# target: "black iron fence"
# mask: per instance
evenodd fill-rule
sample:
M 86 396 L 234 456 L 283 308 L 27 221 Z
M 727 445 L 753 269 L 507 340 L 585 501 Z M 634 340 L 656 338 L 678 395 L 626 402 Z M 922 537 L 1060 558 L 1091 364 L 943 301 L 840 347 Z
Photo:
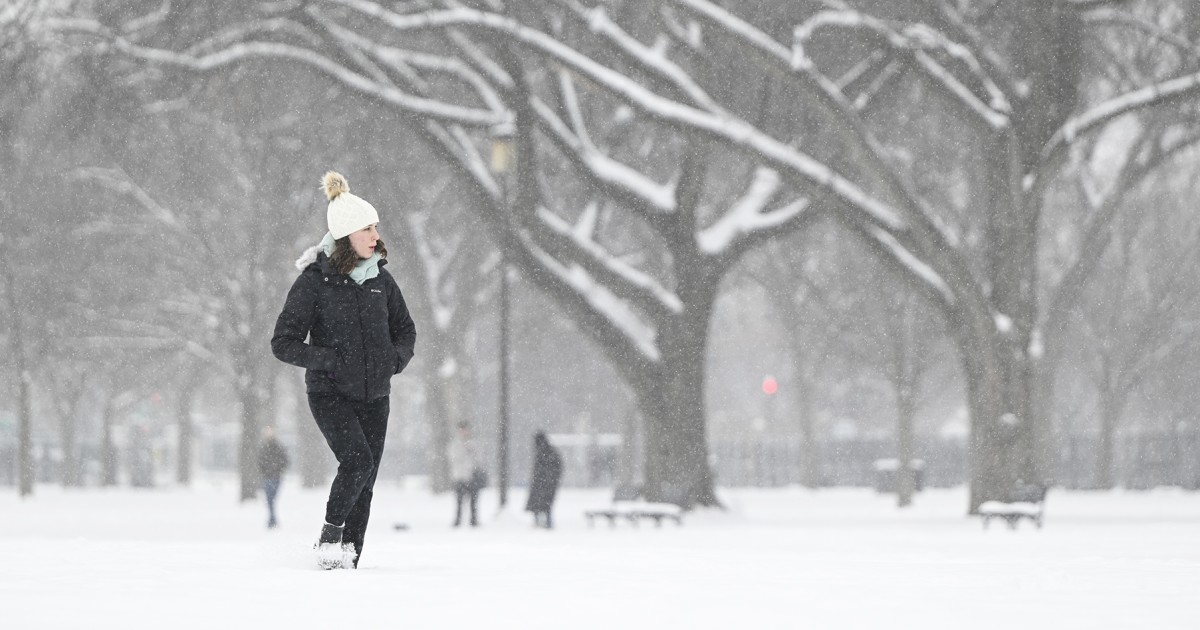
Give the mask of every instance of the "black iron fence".
M 1133 489 L 1145 489 L 1162 486 L 1176 486 L 1191 490 L 1200 489 L 1200 432 L 1143 432 L 1122 434 L 1116 440 L 1113 459 L 1113 478 L 1118 486 Z M 718 485 L 767 487 L 806 483 L 805 446 L 800 439 L 774 439 L 764 436 L 748 436 L 740 439 L 717 441 L 712 444 L 712 462 Z M 876 461 L 896 457 L 895 442 L 889 438 L 856 438 L 843 440 L 820 441 L 816 448 L 815 483 L 821 486 L 871 487 L 876 483 Z M 1100 441 L 1098 435 L 1078 434 L 1059 438 L 1056 450 L 1057 460 L 1052 467 L 1052 484 L 1075 489 L 1096 488 L 1099 477 Z M 914 457 L 923 461 L 924 486 L 947 487 L 963 484 L 967 478 L 967 454 L 965 441 L 924 437 L 915 440 Z
M 1115 443 L 1112 476 L 1117 486 L 1132 489 L 1174 486 L 1192 490 L 1200 489 L 1200 431 L 1142 432 L 1118 435 Z M 767 487 L 808 484 L 807 447 L 801 440 L 752 435 L 737 439 L 712 441 L 710 458 L 718 485 Z M 816 465 L 810 470 L 816 484 L 825 487 L 873 487 L 878 479 L 876 461 L 896 458 L 894 441 L 889 438 L 858 438 L 821 441 L 816 445 Z M 1056 457 L 1051 484 L 1067 488 L 1080 489 L 1097 488 L 1100 442 L 1097 435 L 1078 434 L 1060 437 L 1055 448 Z M 925 437 L 916 439 L 914 457 L 921 460 L 924 487 L 949 487 L 965 483 L 967 476 L 967 448 L 963 441 Z M 622 477 L 619 469 L 620 445 L 606 444 L 589 449 L 564 449 L 568 466 L 563 483 L 568 486 L 610 486 Z M 405 476 L 426 474 L 427 454 L 417 448 L 403 448 L 398 444 L 387 467 L 392 475 Z M 51 483 L 58 482 L 58 452 L 51 444 L 39 444 L 34 456 L 38 482 Z M 16 445 L 0 443 L 0 487 L 16 484 Z M 82 455 L 85 485 L 93 485 L 98 478 L 98 460 L 95 453 L 86 449 Z M 197 466 L 217 470 L 234 470 L 232 455 L 227 460 L 199 457 Z M 527 475 L 525 457 L 514 463 L 515 480 L 523 480 Z M 156 457 L 165 476 L 170 477 L 170 456 Z

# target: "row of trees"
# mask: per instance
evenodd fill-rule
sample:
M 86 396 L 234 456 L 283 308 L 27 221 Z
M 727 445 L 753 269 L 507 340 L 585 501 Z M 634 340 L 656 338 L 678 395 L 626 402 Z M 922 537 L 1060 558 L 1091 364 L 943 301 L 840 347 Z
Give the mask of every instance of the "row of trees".
M 72 177 L 122 197 L 169 251 L 205 251 L 202 273 L 184 261 L 162 286 L 193 301 L 183 312 L 201 326 L 164 325 L 151 350 L 219 364 L 242 402 L 243 449 L 250 446 L 272 398 L 261 346 L 283 286 L 270 266 L 316 224 L 294 212 L 314 204 L 306 180 L 332 158 L 384 198 L 409 199 L 401 240 L 419 286 L 426 398 L 435 445 L 462 410 L 470 357 L 463 333 L 491 288 L 480 268 L 495 264 L 483 235 L 595 343 L 630 390 L 643 420 L 646 494 L 687 504 L 716 503 L 708 463 L 706 386 L 714 310 L 722 293 L 750 282 L 761 284 L 796 346 L 802 428 L 812 438 L 810 403 L 820 398 L 822 358 L 852 352 L 873 359 L 896 395 L 900 460 L 906 463 L 923 375 L 957 364 L 940 382 L 959 380 L 971 420 L 971 510 L 986 499 L 1005 497 L 1017 479 L 1045 479 L 1057 408 L 1056 379 L 1095 376 L 1102 409 L 1115 414 L 1149 374 L 1174 373 L 1189 355 L 1186 314 L 1196 274 L 1159 272 L 1184 269 L 1197 230 L 1177 198 L 1188 182 L 1196 89 L 1195 10 L 1188 2 L 709 2 L 383 2 L 326 0 L 194 6 L 31 8 L 14 18 L 26 41 L 98 46 L 97 55 L 65 56 L 95 69 L 83 98 L 95 108 L 129 99 L 154 132 L 120 147 L 121 171 L 81 150 Z M 511 133 L 517 149 L 515 175 L 505 183 L 487 167 L 494 138 Z M 216 156 L 229 170 L 196 177 L 191 168 Z M 21 289 L 7 289 L 13 312 L 20 311 Z M 34 338 L 14 323 L 11 344 Z M 89 237 L 88 245 L 108 252 L 114 243 Z M 29 117 L 29 102 L 11 110 Z

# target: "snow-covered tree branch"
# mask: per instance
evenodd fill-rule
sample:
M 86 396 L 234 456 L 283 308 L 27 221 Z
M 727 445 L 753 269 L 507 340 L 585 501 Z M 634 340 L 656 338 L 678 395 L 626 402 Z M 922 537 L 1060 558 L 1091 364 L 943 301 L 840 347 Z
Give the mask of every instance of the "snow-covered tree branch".
M 219 73 L 250 60 L 271 60 L 307 67 L 410 124 L 471 199 L 507 258 L 587 329 L 634 390 L 646 421 L 647 483 L 651 497 L 690 503 L 717 503 L 708 469 L 703 391 L 709 321 L 722 279 L 746 252 L 806 226 L 817 216 L 831 216 L 941 309 L 960 354 L 972 417 L 972 509 L 985 499 L 1003 499 L 1019 478 L 1042 477 L 1033 453 L 1031 374 L 1038 305 L 1038 229 L 1045 197 L 1068 150 L 1115 120 L 1184 101 L 1200 88 L 1194 69 L 1150 69 L 1151 85 L 1096 102 L 1081 52 L 1104 13 L 1125 8 L 1113 2 L 997 3 L 979 11 L 959 3 L 935 2 L 898 21 L 873 2 L 777 7 L 770 19 L 748 7 L 724 7 L 708 0 L 661 0 L 636 7 L 572 0 L 549 3 L 440 3 L 443 8 L 362 0 L 322 0 L 304 5 L 258 4 L 265 20 L 212 34 L 211 43 L 176 51 L 171 44 L 85 22 L 63 23 L 62 29 L 93 34 L 131 60 L 196 72 Z M 514 130 L 515 172 L 494 173 L 483 157 L 499 125 Z M 599 208 L 613 211 L 614 221 L 598 221 Z M 1180 48 L 1183 42 L 1157 38 L 1155 44 Z M 636 264 L 619 255 L 638 251 Z

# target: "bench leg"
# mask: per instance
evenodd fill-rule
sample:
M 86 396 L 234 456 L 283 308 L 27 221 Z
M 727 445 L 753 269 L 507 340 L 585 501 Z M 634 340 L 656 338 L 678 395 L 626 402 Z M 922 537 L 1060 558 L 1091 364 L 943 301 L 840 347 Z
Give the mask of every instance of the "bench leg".
M 1042 529 L 1043 521 L 1042 514 L 1035 515 L 1023 513 L 998 513 L 982 515 L 983 529 L 988 529 L 991 518 L 998 518 L 1002 519 L 1010 530 L 1018 530 L 1021 519 L 1029 519 L 1038 529 Z

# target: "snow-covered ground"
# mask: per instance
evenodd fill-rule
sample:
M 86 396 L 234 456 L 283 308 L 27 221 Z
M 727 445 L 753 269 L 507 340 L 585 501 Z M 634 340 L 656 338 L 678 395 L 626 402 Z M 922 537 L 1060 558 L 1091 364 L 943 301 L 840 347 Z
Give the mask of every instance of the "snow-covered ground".
M 20 500 L 12 488 L 0 496 L 0 613 L 4 628 L 204 628 L 607 628 L 1077 628 L 1200 629 L 1200 494 L 1166 490 L 1144 493 L 1049 493 L 1046 528 L 1038 531 L 1025 522 L 1015 533 L 994 522 L 990 531 L 964 516 L 965 490 L 927 490 L 909 511 L 897 511 L 891 499 L 866 490 L 724 489 L 728 512 L 690 515 L 683 527 L 588 527 L 581 510 L 606 503 L 607 492 L 567 489 L 560 498 L 555 531 L 536 530 L 516 507 L 497 514 L 495 492 L 483 495 L 484 526 L 476 530 L 449 528 L 451 497 L 380 483 L 360 571 L 322 571 L 313 568 L 310 550 L 323 514 L 324 493 L 286 485 L 280 500 L 282 529 L 267 532 L 261 503 L 238 504 L 232 484 L 206 480 L 189 489 L 67 491 L 43 485 L 32 499 Z M 523 492 L 510 494 L 510 505 L 523 506 Z

